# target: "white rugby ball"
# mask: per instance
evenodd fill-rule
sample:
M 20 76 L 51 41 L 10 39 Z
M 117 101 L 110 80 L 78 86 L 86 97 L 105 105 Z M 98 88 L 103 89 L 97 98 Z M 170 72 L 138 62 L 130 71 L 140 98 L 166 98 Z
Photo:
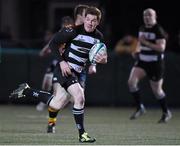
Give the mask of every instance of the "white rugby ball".
M 97 54 L 100 53 L 101 54 L 102 53 L 106 53 L 107 51 L 106 45 L 103 43 L 99 42 L 99 43 L 94 44 L 92 48 L 90 50 L 89 54 L 89 58 L 90 62 L 95 63 L 94 59 Z

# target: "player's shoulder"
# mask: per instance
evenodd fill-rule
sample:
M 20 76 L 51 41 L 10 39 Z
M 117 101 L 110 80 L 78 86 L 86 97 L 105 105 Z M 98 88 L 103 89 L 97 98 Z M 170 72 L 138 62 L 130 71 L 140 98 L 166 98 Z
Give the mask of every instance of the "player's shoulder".
M 164 29 L 160 24 L 157 24 L 153 27 L 155 27 L 154 30 L 161 38 L 163 38 L 167 39 L 168 35 L 166 31 Z
M 75 27 L 73 26 L 71 27 L 63 27 L 63 28 L 59 30 L 59 34 L 62 34 L 64 36 L 68 36 L 73 37 L 77 35 L 77 32 Z
M 69 27 L 64 27 L 59 30 L 59 32 L 70 33 L 75 33 L 76 32 L 76 28 L 73 26 Z
M 163 28 L 160 24 L 159 25 L 158 23 L 154 25 L 152 29 L 154 32 L 155 33 L 164 33 L 165 32 Z
M 79 25 L 75 25 L 73 28 L 73 30 L 77 33 L 81 33 L 83 30 L 83 24 Z
M 163 26 L 157 23 L 154 27 L 157 31 L 158 30 L 164 31 L 164 28 L 162 27 Z
M 70 27 L 64 27 L 59 31 L 70 33 L 74 31 L 74 28 Z

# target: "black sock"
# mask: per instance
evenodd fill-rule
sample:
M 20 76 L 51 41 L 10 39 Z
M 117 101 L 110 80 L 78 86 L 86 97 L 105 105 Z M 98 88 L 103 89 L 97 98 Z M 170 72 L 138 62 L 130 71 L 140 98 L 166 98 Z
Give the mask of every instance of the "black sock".
M 79 109 L 73 108 L 73 110 L 72 110 L 76 124 L 77 127 L 79 131 L 79 135 L 83 134 L 85 132 L 84 127 L 84 109 Z
M 60 110 L 55 110 L 49 107 L 48 106 L 49 117 L 52 118 L 56 118 L 59 111 Z
M 49 104 L 51 100 L 53 97 L 53 95 L 47 92 L 34 89 L 30 88 L 28 88 L 23 91 L 23 95 L 27 96 L 28 97 L 32 97 L 36 98 L 46 104 Z
M 137 109 L 140 109 L 141 108 L 141 104 L 142 104 L 139 90 L 138 90 L 134 92 L 131 92 L 132 95 L 135 101 L 135 103 L 137 107 Z
M 167 104 L 165 96 L 164 98 L 158 100 L 158 102 L 159 102 L 162 109 L 163 113 L 167 113 L 168 111 Z
M 56 123 L 56 118 L 59 111 L 60 110 L 55 110 L 50 107 L 48 109 L 49 115 L 48 122 L 49 124 L 52 123 L 55 125 Z

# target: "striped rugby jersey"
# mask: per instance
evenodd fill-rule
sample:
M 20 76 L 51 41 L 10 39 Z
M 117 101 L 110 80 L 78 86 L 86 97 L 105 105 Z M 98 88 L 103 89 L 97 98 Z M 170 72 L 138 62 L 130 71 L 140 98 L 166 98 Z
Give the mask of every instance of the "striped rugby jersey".
M 145 36 L 145 39 L 153 43 L 155 43 L 157 39 L 165 39 L 165 32 L 161 26 L 157 24 L 155 25 L 151 28 L 146 28 L 144 25 L 139 28 L 139 33 L 138 35 L 139 37 L 143 35 Z M 146 62 L 156 61 L 160 60 L 164 58 L 164 53 L 153 50 L 153 49 L 146 46 L 142 44 L 140 44 L 140 50 L 139 59 Z
M 97 43 L 103 41 L 103 36 L 101 32 L 98 30 L 96 28 L 94 32 L 86 32 L 83 25 L 79 25 L 81 26 L 77 26 L 74 28 L 64 28 L 57 32 L 50 42 L 49 45 L 50 48 L 55 51 L 58 56 L 58 60 L 61 61 L 65 60 L 69 64 L 71 68 L 80 73 L 84 68 L 88 59 L 89 55 L 89 52 L 92 46 Z M 66 45 L 64 53 L 61 56 L 60 54 L 58 48 L 59 50 L 59 45 L 65 43 L 66 43 Z

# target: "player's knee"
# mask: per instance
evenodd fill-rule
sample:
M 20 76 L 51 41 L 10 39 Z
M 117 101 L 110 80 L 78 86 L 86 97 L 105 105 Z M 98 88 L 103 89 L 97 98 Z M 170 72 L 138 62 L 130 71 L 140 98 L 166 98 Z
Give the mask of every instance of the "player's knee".
M 138 90 L 137 84 L 134 80 L 130 79 L 128 81 L 128 85 L 130 92 L 134 92 Z
M 166 95 L 165 94 L 163 90 L 154 90 L 153 92 L 155 96 L 158 100 L 164 98 L 165 98 Z
M 49 105 L 49 107 L 53 108 L 51 109 L 60 110 L 61 108 L 61 106 L 51 101 Z
M 50 102 L 49 107 L 55 110 L 60 110 L 61 108 L 62 107 L 58 105 L 53 102 Z
M 83 105 L 84 107 L 85 99 L 83 95 L 76 95 L 78 96 L 74 97 L 74 104 L 82 107 Z
M 130 87 L 134 86 L 135 82 L 131 79 L 129 79 L 128 82 L 128 86 Z
M 55 96 L 51 101 L 49 104 L 49 106 L 56 110 L 58 110 L 62 109 L 65 105 L 66 99 L 67 101 L 66 97 L 57 97 Z

